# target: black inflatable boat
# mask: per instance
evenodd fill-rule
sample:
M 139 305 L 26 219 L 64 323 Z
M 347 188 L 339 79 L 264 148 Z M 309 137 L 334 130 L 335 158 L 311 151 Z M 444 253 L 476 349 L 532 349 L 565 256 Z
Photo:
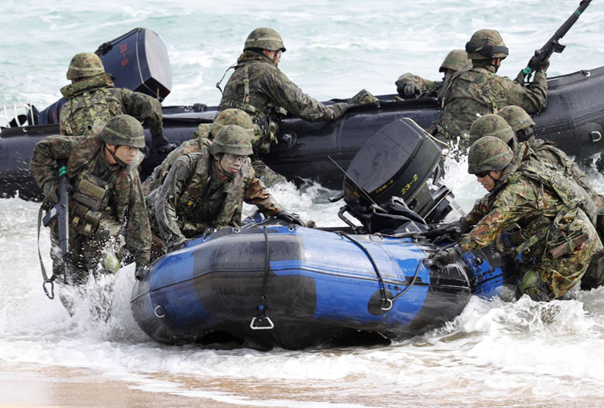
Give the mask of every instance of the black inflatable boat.
M 310 179 L 320 181 L 325 187 L 342 188 L 342 174 L 327 156 L 331 156 L 341 167 L 346 168 L 360 147 L 378 131 L 399 118 L 408 117 L 426 129 L 439 116 L 440 108 L 436 99 L 426 98 L 397 102 L 392 102 L 394 95 L 381 95 L 378 103 L 353 107 L 339 120 L 327 123 L 311 123 L 288 117 L 282 118 L 280 126 L 279 141 L 263 159 L 273 168 L 291 180 Z M 549 93 L 548 106 L 534 117 L 538 137 L 556 142 L 568 154 L 581 161 L 603 150 L 604 105 L 600 103 L 604 88 L 604 66 L 548 79 Z M 137 29 L 119 38 L 104 44 L 97 50 L 107 69 L 115 79 L 116 86 L 126 87 L 161 98 L 167 97 L 172 85 L 171 71 L 165 45 L 155 33 L 145 29 Z M 57 115 L 62 102 L 58 101 L 40 113 L 34 108 L 27 114 L 13 120 L 10 128 L 2 128 L 0 135 L 0 195 L 11 196 L 18 191 L 20 196 L 26 199 L 39 197 L 40 193 L 27 169 L 35 143 L 44 137 L 59 134 Z M 210 122 L 216 114 L 216 107 L 207 108 L 203 103 L 190 106 L 164 107 L 164 127 L 166 136 L 177 144 L 189 139 L 200 123 Z M 141 173 L 144 179 L 164 157 L 152 154 L 143 161 Z M 335 99 L 325 103 L 329 104 L 342 100 Z M 147 142 L 150 146 L 150 136 L 147 131 Z

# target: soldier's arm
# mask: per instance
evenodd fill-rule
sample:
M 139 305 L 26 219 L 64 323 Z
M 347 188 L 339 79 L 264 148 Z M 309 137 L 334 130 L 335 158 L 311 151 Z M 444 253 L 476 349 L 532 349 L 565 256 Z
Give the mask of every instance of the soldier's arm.
M 503 92 L 507 105 L 516 105 L 522 107 L 528 114 L 534 114 L 543 109 L 546 105 L 548 88 L 546 74 L 542 72 L 537 72 L 533 80 L 528 87 L 524 87 L 508 78 L 502 78 L 503 84 Z M 503 106 L 497 107 L 502 109 Z
M 30 164 L 30 171 L 39 186 L 43 187 L 45 183 L 51 180 L 58 180 L 58 171 L 53 164 L 57 159 L 68 159 L 75 146 L 84 138 L 80 137 L 58 136 L 50 136 L 43 139 L 36 144 Z
M 327 106 L 307 95 L 284 74 L 276 68 L 273 70 L 267 70 L 262 78 L 261 90 L 271 98 L 275 105 L 282 107 L 294 116 L 310 122 L 325 121 L 331 120 L 336 114 L 335 110 Z
M 244 196 L 244 201 L 249 204 L 255 205 L 262 213 L 268 217 L 279 213 L 284 210 L 277 201 L 272 196 L 262 182 L 257 177 L 251 177 L 246 185 Z
M 494 243 L 497 237 L 506 227 L 523 218 L 526 214 L 527 210 L 525 197 L 520 196 L 514 187 L 509 187 L 503 189 L 498 195 L 493 204 L 490 212 L 478 222 L 472 231 L 459 242 L 461 249 L 465 252 L 471 250 L 485 247 Z
M 69 102 L 68 102 L 62 106 L 60 110 L 59 116 L 60 122 L 60 133 L 63 135 L 74 135 L 73 129 L 72 129 L 68 119 L 68 108 Z
M 126 246 L 133 256 L 138 268 L 148 265 L 150 261 L 150 250 L 152 242 L 150 224 L 142 190 L 140 178 L 137 170 L 130 172 L 131 185 L 130 183 L 130 197 L 128 209 L 128 217 L 126 229 Z
M 178 243 L 184 241 L 185 237 L 178 226 L 176 208 L 176 204 L 178 200 L 184 192 L 194 172 L 194 168 L 191 158 L 187 155 L 183 155 L 176 160 L 172 166 L 157 195 L 155 205 L 157 222 L 165 243 Z
M 413 83 L 418 86 L 421 92 L 429 90 L 435 89 L 439 82 L 424 79 L 419 76 L 415 75 L 411 73 L 406 73 L 401 75 L 395 83 L 397 87 L 397 91 L 399 95 L 404 96 L 403 88 L 405 84 L 409 83 Z
M 137 92 L 122 88 L 116 89 L 119 93 L 121 102 L 127 114 L 138 118 L 145 121 L 153 138 L 163 135 L 163 116 L 160 102 L 156 99 L 150 96 Z
M 489 193 L 482 198 L 477 200 L 474 205 L 470 212 L 464 217 L 468 224 L 472 226 L 475 225 L 489 213 L 488 201 L 489 199 Z

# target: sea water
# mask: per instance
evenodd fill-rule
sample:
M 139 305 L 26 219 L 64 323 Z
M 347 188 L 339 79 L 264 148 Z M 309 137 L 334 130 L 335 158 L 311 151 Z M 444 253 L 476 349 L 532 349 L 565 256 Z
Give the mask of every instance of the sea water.
M 16 198 L 0 199 L 0 360 L 6 362 L 91 369 L 144 390 L 210 398 L 217 401 L 260 406 L 408 407 L 425 406 L 604 406 L 604 288 L 579 294 L 576 300 L 536 303 L 526 299 L 511 303 L 473 298 L 458 319 L 426 334 L 385 347 L 321 350 L 260 352 L 247 349 L 228 350 L 162 346 L 150 340 L 136 325 L 128 305 L 134 276 L 133 265 L 124 267 L 117 276 L 94 281 L 81 293 L 65 293 L 77 300 L 77 311 L 72 318 L 58 300 L 50 301 L 43 294 L 38 262 L 36 222 L 39 205 Z M 303 90 L 319 100 L 349 97 L 364 87 L 374 94 L 395 93 L 394 80 L 407 71 L 437 81 L 439 65 L 450 49 L 463 48 L 474 30 L 491 27 L 500 30 L 510 51 L 499 72 L 512 77 L 526 64 L 534 49 L 540 47 L 580 3 L 576 0 L 525 1 L 473 0 L 252 2 L 248 1 L 115 1 L 93 2 L 4 0 L 0 5 L 3 18 L 0 30 L 0 106 L 30 103 L 42 109 L 59 98 L 70 59 L 76 52 L 93 51 L 101 44 L 137 27 L 151 28 L 167 42 L 175 86 L 163 105 L 218 104 L 221 95 L 214 85 L 239 55 L 248 32 L 264 25 L 278 30 L 288 48 L 279 67 Z M 604 66 L 604 5 L 594 2 L 563 41 L 569 47 L 551 60 L 550 76 Z M 288 183 L 276 186 L 272 192 L 285 207 L 322 226 L 341 225 L 336 215 L 339 207 L 326 199 L 338 193 L 312 183 L 300 188 Z M 447 162 L 446 184 L 452 188 L 461 207 L 467 211 L 486 191 L 466 173 L 467 163 Z M 114 298 L 110 319 L 97 319 L 90 311 L 105 295 Z M 48 231 L 43 229 L 39 244 L 43 259 L 50 267 Z M 604 194 L 604 179 L 592 168 L 586 169 L 596 189 Z

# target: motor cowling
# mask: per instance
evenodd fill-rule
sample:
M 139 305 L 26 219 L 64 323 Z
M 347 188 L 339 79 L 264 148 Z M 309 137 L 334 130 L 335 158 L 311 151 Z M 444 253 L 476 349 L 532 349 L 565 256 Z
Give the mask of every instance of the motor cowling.
M 110 74 L 116 87 L 125 88 L 157 98 L 161 101 L 166 98 L 171 91 L 172 85 L 172 72 L 166 45 L 158 35 L 149 29 L 137 28 L 111 41 L 102 44 L 95 52 L 100 57 L 106 72 Z M 61 107 L 66 102 L 66 98 L 62 98 L 39 113 L 36 124 L 48 124 L 59 123 L 59 115 Z
M 438 178 L 438 170 L 441 157 L 441 149 L 425 130 L 409 118 L 402 118 L 383 128 L 367 141 L 349 165 L 344 183 L 344 197 L 346 204 L 345 209 L 361 222 L 369 232 L 376 232 L 368 219 L 367 214 L 376 213 L 375 206 L 386 209 L 392 197 L 400 197 L 410 210 L 430 222 L 441 221 L 451 210 L 450 204 L 451 192 L 447 187 L 434 185 L 430 181 Z

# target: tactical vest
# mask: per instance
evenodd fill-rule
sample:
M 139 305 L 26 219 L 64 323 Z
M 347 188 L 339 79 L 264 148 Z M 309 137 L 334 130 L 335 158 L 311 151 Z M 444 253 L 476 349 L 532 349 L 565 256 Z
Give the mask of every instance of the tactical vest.
M 443 111 L 435 126 L 437 132 L 447 138 L 453 138 L 461 135 L 463 131 L 469 132 L 472 123 L 476 118 L 476 114 L 484 115 L 496 113 L 498 108 L 503 106 L 498 106 L 493 94 L 491 77 L 496 77 L 494 74 L 483 68 L 476 67 L 466 71 L 459 71 L 452 75 L 446 82 L 445 87 L 441 94 L 441 105 Z M 463 106 L 463 111 L 458 112 L 455 105 Z M 452 123 L 456 126 L 453 128 L 449 128 Z M 449 106 L 449 108 L 445 110 L 445 106 Z
M 112 175 L 107 182 L 97 177 L 92 173 L 96 164 L 96 160 L 101 151 L 103 144 L 99 138 L 87 138 L 82 141 L 73 152 L 67 163 L 67 171 L 71 180 L 72 192 L 70 203 L 70 224 L 73 229 L 84 236 L 91 237 L 95 235 L 100 226 L 109 230 L 112 236 L 117 235 L 124 221 L 129 199 L 130 186 L 129 173 L 125 168 L 121 168 Z
M 564 224 L 563 220 L 576 220 L 581 209 L 591 219 L 595 219 L 596 208 L 591 199 L 585 197 L 583 190 L 572 180 L 557 173 L 555 169 L 546 164 L 538 162 L 528 162 L 520 166 L 516 172 L 509 177 L 508 182 L 522 182 L 518 180 L 523 176 L 532 180 L 554 194 L 560 199 L 561 203 L 549 210 L 549 214 L 544 214 L 538 217 L 523 229 L 510 235 L 509 239 L 516 253 L 522 257 L 533 259 L 548 254 L 555 258 L 572 251 L 587 239 L 587 235 L 581 230 L 570 230 L 569 226 L 573 223 Z M 542 192 L 537 203 L 538 207 L 544 208 Z
M 227 84 L 227 86 L 237 86 L 239 83 L 234 75 L 240 75 L 238 70 L 243 69 L 241 81 L 244 89 L 242 100 L 238 100 L 223 96 L 218 108 L 218 112 L 230 108 L 234 108 L 242 110 L 249 114 L 254 124 L 254 136 L 252 140 L 252 145 L 255 152 L 269 153 L 271 143 L 277 143 L 278 126 L 277 121 L 277 114 L 287 115 L 287 111 L 283 108 L 269 103 L 262 109 L 253 106 L 250 102 L 250 87 L 249 66 L 253 63 L 260 63 L 259 60 L 251 60 L 240 63 L 229 68 L 230 69 L 234 68 L 235 72 Z M 216 85 L 220 89 L 219 84 Z M 235 82 L 232 85 L 231 81 Z
M 211 167 L 214 163 L 208 147 L 204 143 L 201 147 L 199 154 L 188 154 L 195 166 L 194 174 L 181 197 L 177 200 L 176 209 L 178 216 L 193 221 L 200 212 L 207 214 L 208 219 L 204 221 L 216 227 L 231 225 L 236 226 L 241 222 L 237 220 L 237 215 L 240 211 L 245 192 L 246 182 L 250 169 L 248 160 L 241 170 L 232 180 L 228 180 L 215 192 L 209 192 L 212 171 Z
M 94 127 L 102 128 L 112 117 L 125 113 L 124 109 L 120 101 L 112 96 L 113 83 L 111 79 L 107 74 L 97 76 L 83 79 L 82 81 L 74 83 L 60 90 L 68 100 L 61 110 L 61 115 L 67 115 L 64 119 L 68 122 L 75 135 L 85 136 L 91 134 Z

